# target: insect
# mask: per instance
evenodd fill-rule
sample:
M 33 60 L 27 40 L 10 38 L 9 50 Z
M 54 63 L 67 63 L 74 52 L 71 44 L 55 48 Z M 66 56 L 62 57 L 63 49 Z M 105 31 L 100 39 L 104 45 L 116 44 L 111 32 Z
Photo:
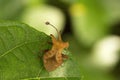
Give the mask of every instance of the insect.
M 56 39 L 51 33 L 50 37 L 52 38 L 52 44 L 53 44 L 51 49 L 46 52 L 43 56 L 43 60 L 45 69 L 50 72 L 51 71 L 55 70 L 57 68 L 63 63 L 63 59 L 67 57 L 67 56 L 62 54 L 63 49 L 68 48 L 69 47 L 69 43 L 67 42 L 63 42 L 61 36 L 60 32 L 57 30 L 57 28 L 48 22 L 46 22 L 46 25 L 50 25 L 51 26 L 57 31 L 58 35 L 58 39 Z

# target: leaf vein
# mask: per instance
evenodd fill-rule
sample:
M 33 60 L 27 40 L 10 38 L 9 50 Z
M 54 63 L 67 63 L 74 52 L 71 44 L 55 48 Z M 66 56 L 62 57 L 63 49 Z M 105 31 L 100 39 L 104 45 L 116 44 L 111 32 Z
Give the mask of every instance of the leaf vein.
M 23 43 L 18 45 L 7 51 L 0 56 L 0 58 L 6 55 L 10 52 L 13 51 L 13 50 L 18 48 L 26 44 L 31 43 L 33 42 L 25 42 Z M 38 41 L 33 41 L 36 42 Z
M 43 69 L 43 66 L 42 66 L 37 75 L 37 77 L 40 77 L 40 74 Z
M 19 47 L 20 47 L 26 43 L 21 43 L 23 44 L 18 45 L 7 51 L 0 56 L 0 58 L 6 55 L 13 50 Z
M 5 43 L 1 36 L 0 37 L 0 38 L 2 42 L 5 49 L 8 49 L 5 47 Z

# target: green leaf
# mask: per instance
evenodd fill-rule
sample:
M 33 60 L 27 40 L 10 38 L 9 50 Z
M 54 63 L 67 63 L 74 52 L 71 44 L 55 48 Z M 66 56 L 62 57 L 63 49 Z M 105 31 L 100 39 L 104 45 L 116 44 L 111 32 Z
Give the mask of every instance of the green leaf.
M 0 22 L 0 80 L 38 80 L 76 80 L 80 80 L 79 70 L 77 67 L 77 66 L 70 56 L 70 58 L 63 63 L 62 66 L 59 67 L 55 70 L 51 72 L 47 72 L 44 68 L 42 59 L 42 55 L 43 55 L 45 50 L 47 50 L 51 48 L 51 44 L 48 43 L 51 42 L 51 38 L 42 32 L 40 32 L 28 26 L 28 25 L 16 22 Z M 63 53 L 66 54 L 70 55 L 69 51 L 68 50 L 64 50 Z

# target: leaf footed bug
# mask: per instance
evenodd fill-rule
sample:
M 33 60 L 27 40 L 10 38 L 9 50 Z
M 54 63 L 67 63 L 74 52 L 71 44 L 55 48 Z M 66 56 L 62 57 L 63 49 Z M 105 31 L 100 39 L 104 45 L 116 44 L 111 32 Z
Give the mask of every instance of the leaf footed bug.
M 69 47 L 69 43 L 67 42 L 63 42 L 61 36 L 60 32 L 58 31 L 56 27 L 48 22 L 46 22 L 46 25 L 50 25 L 51 26 L 56 30 L 58 35 L 58 39 L 55 38 L 54 35 L 51 34 L 50 36 L 52 39 L 52 44 L 53 44 L 51 49 L 46 52 L 45 53 L 43 56 L 43 60 L 45 69 L 50 72 L 51 71 L 55 70 L 57 68 L 63 63 L 63 59 L 67 57 L 66 55 L 62 54 L 63 49 L 68 48 Z

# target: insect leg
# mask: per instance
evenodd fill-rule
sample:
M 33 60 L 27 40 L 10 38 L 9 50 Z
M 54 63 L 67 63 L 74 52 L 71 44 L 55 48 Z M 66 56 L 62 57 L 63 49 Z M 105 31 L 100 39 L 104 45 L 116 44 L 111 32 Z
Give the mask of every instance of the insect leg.
M 54 51 L 49 51 L 44 54 L 44 59 L 48 59 L 54 56 L 55 55 Z
M 58 52 L 57 51 L 55 58 L 56 57 L 57 64 L 58 63 L 62 63 L 62 54 Z

